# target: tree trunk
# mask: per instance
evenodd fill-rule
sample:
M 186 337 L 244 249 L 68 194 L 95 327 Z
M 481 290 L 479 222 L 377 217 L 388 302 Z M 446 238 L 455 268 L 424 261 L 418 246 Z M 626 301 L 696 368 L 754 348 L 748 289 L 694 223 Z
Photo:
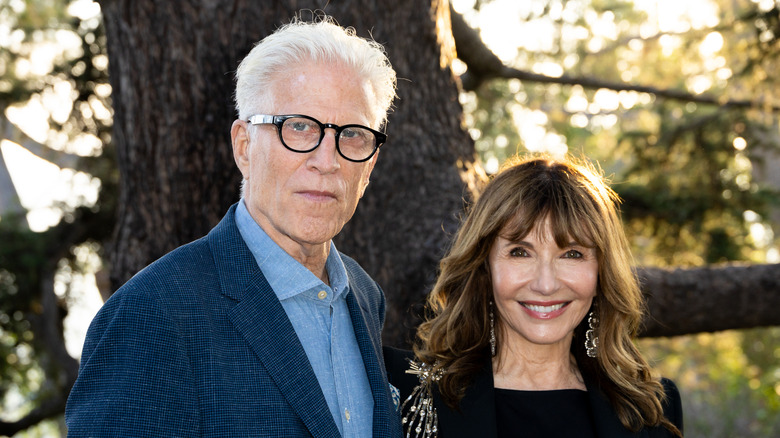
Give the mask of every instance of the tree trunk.
M 454 55 L 447 2 L 365 0 L 330 4 L 326 2 L 275 2 L 272 7 L 259 7 L 252 1 L 200 1 L 105 0 L 101 2 L 106 24 L 113 91 L 115 137 L 121 178 L 119 219 L 112 251 L 112 284 L 116 288 L 141 268 L 178 245 L 204 235 L 238 197 L 239 174 L 233 162 L 228 132 L 235 115 L 232 102 L 233 72 L 250 47 L 301 10 L 322 8 L 345 26 L 354 26 L 361 36 L 372 36 L 384 45 L 400 79 L 395 111 L 391 115 L 388 128 L 389 141 L 383 147 L 369 188 L 354 217 L 337 239 L 338 248 L 357 259 L 385 289 L 389 301 L 385 338 L 399 344 L 416 324 L 408 308 L 421 300 L 433 281 L 436 265 L 450 234 L 454 231 L 465 194 L 461 173 L 470 173 L 475 159 L 472 141 L 461 127 L 461 112 L 456 84 L 448 65 Z
M 232 159 L 228 130 L 235 116 L 232 99 L 234 70 L 253 44 L 292 18 L 297 11 L 323 9 L 343 25 L 355 27 L 361 36 L 371 35 L 385 46 L 399 77 L 398 99 L 388 125 L 389 142 L 383 147 L 369 188 L 353 218 L 336 240 L 340 249 L 357 259 L 385 290 L 389 302 L 384 338 L 391 345 L 406 345 L 416 324 L 423 298 L 434 282 L 438 261 L 458 223 L 464 201 L 483 181 L 475 164 L 473 143 L 461 127 L 461 111 L 456 83 L 448 66 L 453 49 L 447 0 L 415 1 L 354 0 L 348 2 L 276 1 L 262 7 L 249 0 L 174 1 L 132 0 L 101 0 L 107 32 L 114 108 L 114 127 L 121 179 L 119 219 L 111 252 L 111 279 L 114 289 L 148 263 L 181 244 L 206 234 L 238 197 L 239 174 Z M 742 268 L 709 268 L 670 272 L 646 269 L 642 285 L 650 300 L 645 336 L 657 336 L 780 324 L 780 313 L 774 311 L 780 278 L 776 265 Z
M 480 178 L 474 170 L 474 143 L 461 126 L 462 110 L 458 100 L 458 88 L 448 64 L 454 56 L 454 44 L 449 23 L 449 7 L 447 1 L 422 2 L 413 0 L 389 2 L 378 0 L 370 9 L 356 7 L 352 1 L 335 4 L 328 12 L 334 14 L 342 25 L 354 26 L 365 37 L 369 29 L 374 38 L 383 44 L 398 75 L 398 98 L 388 124 L 388 142 L 382 149 L 367 192 L 353 217 L 336 240 L 338 248 L 357 259 L 385 290 L 388 304 L 387 319 L 383 333 L 385 341 L 393 345 L 402 345 L 411 340 L 418 321 L 419 305 L 434 282 L 438 261 L 457 226 L 464 198 L 471 195 L 463 180 L 479 182 Z M 338 6 L 350 2 L 352 7 Z
M 229 132 L 235 113 L 232 100 L 234 72 L 241 57 L 246 54 L 255 42 L 291 16 L 295 9 L 278 2 L 272 7 L 260 7 L 253 1 L 206 1 L 105 0 L 100 2 L 106 27 L 114 110 L 114 139 L 117 149 L 120 184 L 118 221 L 110 251 L 112 284 L 115 289 L 145 265 L 181 244 L 202 236 L 218 222 L 230 204 L 238 199 L 240 176 L 233 161 Z

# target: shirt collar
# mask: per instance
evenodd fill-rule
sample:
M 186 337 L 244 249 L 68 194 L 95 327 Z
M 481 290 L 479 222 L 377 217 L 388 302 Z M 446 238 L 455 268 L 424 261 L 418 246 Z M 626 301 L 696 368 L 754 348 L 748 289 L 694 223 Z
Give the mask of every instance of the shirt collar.
M 289 255 L 275 242 L 268 235 L 256 221 L 250 215 L 243 199 L 239 203 L 235 215 L 237 227 L 243 239 L 252 253 L 259 267 L 277 296 L 281 300 L 289 298 L 314 288 L 329 287 L 299 262 Z M 346 269 L 335 245 L 331 240 L 329 253 L 326 263 L 330 286 L 335 299 L 345 295 L 348 286 Z

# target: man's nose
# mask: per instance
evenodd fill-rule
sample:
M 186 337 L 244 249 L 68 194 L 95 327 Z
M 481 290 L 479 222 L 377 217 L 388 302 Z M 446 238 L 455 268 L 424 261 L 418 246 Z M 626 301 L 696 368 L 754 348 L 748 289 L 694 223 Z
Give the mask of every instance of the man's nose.
M 322 173 L 332 173 L 340 168 L 339 156 L 336 144 L 336 131 L 330 128 L 326 128 L 324 132 L 324 136 L 320 144 L 311 154 L 308 161 L 310 166 L 317 169 Z

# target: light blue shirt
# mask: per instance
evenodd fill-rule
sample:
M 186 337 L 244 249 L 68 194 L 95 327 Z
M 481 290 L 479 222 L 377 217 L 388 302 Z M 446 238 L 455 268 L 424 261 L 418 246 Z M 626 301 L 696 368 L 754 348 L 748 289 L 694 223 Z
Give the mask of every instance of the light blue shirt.
M 240 234 L 254 256 L 261 270 L 280 301 L 291 322 L 311 364 L 336 424 L 343 437 L 371 437 L 373 425 L 373 397 L 360 350 L 356 340 L 345 296 L 349 289 L 346 269 L 334 244 L 330 242 L 330 251 L 326 264 L 330 285 L 327 285 L 275 243 L 250 215 L 242 199 L 236 210 L 236 221 Z

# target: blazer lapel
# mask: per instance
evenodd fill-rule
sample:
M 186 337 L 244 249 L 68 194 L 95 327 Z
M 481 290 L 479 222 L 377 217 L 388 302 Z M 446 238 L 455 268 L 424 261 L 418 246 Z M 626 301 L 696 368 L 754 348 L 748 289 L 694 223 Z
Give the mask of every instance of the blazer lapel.
M 487 365 L 475 378 L 474 382 L 469 387 L 459 405 L 460 411 L 453 411 L 445 404 L 438 391 L 434 390 L 434 396 L 439 418 L 439 428 L 443 437 L 475 437 L 492 438 L 497 436 L 495 412 L 495 397 L 491 365 L 489 361 Z M 596 436 L 614 438 L 648 438 L 648 431 L 644 429 L 635 434 L 624 427 L 615 413 L 606 397 L 600 390 L 596 383 L 586 378 L 585 380 L 590 406 L 595 428 Z
M 596 382 L 591 380 L 586 377 L 585 382 L 596 434 L 599 437 L 622 438 L 643 438 L 648 437 L 648 433 L 646 429 L 642 429 L 638 433 L 634 433 L 624 427 L 608 400 L 601 390 Z
M 257 265 L 251 253 L 241 237 L 235 224 L 235 205 L 229 211 L 225 218 L 209 235 L 210 243 L 219 272 L 223 293 L 239 302 L 230 311 L 229 317 L 236 329 L 245 339 L 290 405 L 313 435 L 319 437 L 340 437 L 338 429 L 331 415 L 318 381 L 299 339 L 281 304 Z
M 401 435 L 400 418 L 397 414 L 391 418 L 395 410 L 390 407 L 391 401 L 383 360 L 380 355 L 381 347 L 381 340 L 378 333 L 372 333 L 369 329 L 362 309 L 351 286 L 346 298 L 355 335 L 362 357 L 373 396 L 374 401 L 373 416 L 373 437 L 395 437 Z
M 493 438 L 497 436 L 494 387 L 492 373 L 492 364 L 489 360 L 486 367 L 475 377 L 474 381 L 469 387 L 459 405 L 460 412 L 451 410 L 444 402 L 437 390 L 434 391 L 434 400 L 439 419 L 439 428 L 443 437 L 472 437 Z

